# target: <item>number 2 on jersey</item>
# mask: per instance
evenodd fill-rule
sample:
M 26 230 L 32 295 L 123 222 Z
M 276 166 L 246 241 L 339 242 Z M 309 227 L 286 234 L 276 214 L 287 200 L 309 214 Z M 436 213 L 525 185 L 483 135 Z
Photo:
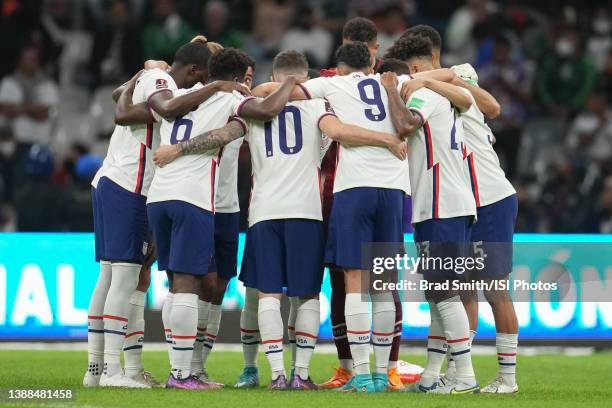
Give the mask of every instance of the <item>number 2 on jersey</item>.
M 279 145 L 281 152 L 287 155 L 297 154 L 302 149 L 303 141 L 301 119 L 301 114 L 298 108 L 294 106 L 286 106 L 279 114 L 278 118 L 279 122 L 278 126 L 279 130 Z M 264 123 L 265 137 L 266 156 L 269 157 L 273 156 L 272 125 L 271 120 Z M 293 120 L 295 140 L 295 145 L 291 147 L 288 146 L 287 137 L 287 131 L 286 116 L 289 112 L 293 115 Z
M 181 118 L 177 118 L 174 122 L 173 127 L 171 132 L 170 143 L 172 145 L 185 141 L 189 140 L 192 131 L 193 121 L 189 119 Z M 183 129 L 181 135 L 179 138 L 179 133 L 182 127 Z
M 377 113 L 372 109 L 365 109 L 364 111 L 365 115 L 369 120 L 378 122 L 384 120 L 386 117 L 386 113 L 384 104 L 382 100 L 380 86 L 378 82 L 370 77 L 358 83 L 359 94 L 362 101 L 371 106 L 376 107 Z M 368 96 L 369 92 L 372 96 Z

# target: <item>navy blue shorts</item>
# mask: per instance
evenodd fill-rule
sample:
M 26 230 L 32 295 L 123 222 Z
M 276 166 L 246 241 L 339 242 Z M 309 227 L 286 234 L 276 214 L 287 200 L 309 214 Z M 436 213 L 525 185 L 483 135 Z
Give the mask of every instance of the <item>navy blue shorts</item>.
M 214 254 L 210 261 L 209 272 L 217 272 L 220 279 L 229 280 L 237 275 L 237 261 L 240 212 L 232 213 L 221 213 L 217 212 L 214 216 L 214 223 L 215 227 L 214 234 Z
M 359 187 L 346 190 L 335 193 L 333 203 L 325 252 L 325 262 L 342 268 L 359 269 L 369 269 L 368 265 L 363 265 L 362 250 L 364 244 L 373 243 L 403 243 L 403 217 L 405 193 L 401 190 L 393 189 L 366 187 Z
M 513 246 L 513 237 L 518 208 L 518 202 L 516 194 L 512 195 L 494 203 L 478 208 L 478 218 L 471 231 L 471 240 L 473 244 L 474 256 L 481 256 L 486 255 L 485 260 L 485 267 L 483 271 L 482 276 L 496 279 L 503 278 L 511 272 L 512 268 Z
M 173 272 L 186 273 L 193 275 L 204 275 L 208 273 L 210 261 L 214 250 L 214 218 L 213 213 L 184 201 L 172 200 L 147 204 L 147 213 L 157 248 L 158 262 L 159 269 Z
M 416 223 L 414 227 L 414 237 L 421 260 L 420 271 L 428 277 L 447 277 L 458 278 L 468 271 L 464 266 L 457 266 L 465 263 L 467 258 L 471 258 L 472 254 L 471 249 L 470 234 L 472 227 L 472 217 L 465 216 L 442 219 L 431 219 Z M 448 264 L 448 259 L 452 259 L 452 264 Z M 446 261 L 447 263 L 440 264 L 440 260 Z
M 265 293 L 282 293 L 284 287 L 288 296 L 312 296 L 320 293 L 323 275 L 323 251 L 324 251 L 322 222 L 316 220 L 302 219 L 286 219 L 260 221 L 248 229 L 245 246 L 245 250 L 239 279 L 244 283 L 246 287 L 255 288 Z
M 126 190 L 105 176 L 99 180 L 97 188 L 92 189 L 93 210 L 94 214 L 95 248 L 96 261 L 105 260 L 142 264 L 147 249 L 149 233 L 146 210 L 146 197 Z

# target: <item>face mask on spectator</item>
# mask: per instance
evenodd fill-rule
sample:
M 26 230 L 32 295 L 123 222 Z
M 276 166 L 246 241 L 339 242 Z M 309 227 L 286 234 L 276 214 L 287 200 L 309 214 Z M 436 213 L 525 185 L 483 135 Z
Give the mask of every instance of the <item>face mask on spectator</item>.
M 556 51 L 559 56 L 563 57 L 567 57 L 571 56 L 574 52 L 575 48 L 573 42 L 567 39 L 561 38 L 556 43 Z

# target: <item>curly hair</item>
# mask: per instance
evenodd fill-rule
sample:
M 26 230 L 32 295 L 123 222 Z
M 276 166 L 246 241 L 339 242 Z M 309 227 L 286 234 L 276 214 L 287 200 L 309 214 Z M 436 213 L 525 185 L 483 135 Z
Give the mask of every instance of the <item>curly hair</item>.
M 381 62 L 376 71 L 381 74 L 385 72 L 394 72 L 398 75 L 408 75 L 410 74 L 408 65 L 402 61 L 398 59 L 392 58 L 384 58 Z
M 378 34 L 376 26 L 371 20 L 363 17 L 356 17 L 346 22 L 343 28 L 342 38 L 352 41 L 356 41 L 369 43 L 376 38 Z
M 356 69 L 368 68 L 371 64 L 371 57 L 368 49 L 365 43 L 361 42 L 355 42 L 351 43 L 345 44 L 338 48 L 335 55 L 338 66 L 339 65 L 343 64 Z
M 255 62 L 248 54 L 241 50 L 233 48 L 225 48 L 215 53 L 210 59 L 208 67 L 211 79 L 221 80 L 225 79 L 232 80 L 237 77 L 240 83 L 243 79 L 246 72 L 249 67 L 254 67 Z
M 442 40 L 440 34 L 434 27 L 427 25 L 417 25 L 408 29 L 401 35 L 400 39 L 401 39 L 413 36 L 419 36 L 427 38 L 431 41 L 433 48 L 440 50 L 442 45 Z
M 182 45 L 176 52 L 174 58 L 174 62 L 184 65 L 188 65 L 193 64 L 203 68 L 207 67 L 210 58 L 212 54 L 206 45 L 199 41 L 195 41 Z
M 396 41 L 391 48 L 388 49 L 383 58 L 394 58 L 405 62 L 413 58 L 431 58 L 433 46 L 431 41 L 427 38 L 422 36 L 417 36 L 416 35 L 402 38 Z

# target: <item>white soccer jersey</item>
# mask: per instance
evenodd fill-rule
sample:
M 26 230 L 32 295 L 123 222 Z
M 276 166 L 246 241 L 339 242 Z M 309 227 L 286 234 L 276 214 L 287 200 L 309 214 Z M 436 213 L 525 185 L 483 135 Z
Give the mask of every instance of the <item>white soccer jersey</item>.
M 116 125 L 112 135 L 106 156 L 101 167 L 96 174 L 92 182 L 92 186 L 96 187 L 100 178 L 107 177 L 114 182 L 129 191 L 138 194 L 147 195 L 148 185 L 144 186 L 145 170 L 147 165 L 146 158 L 148 154 L 146 146 L 133 137 L 129 127 L 121 126 Z
M 492 146 L 493 133 L 485 121 L 484 115 L 474 102 L 469 110 L 461 114 L 465 133 L 466 149 L 465 157 L 468 168 L 472 190 L 477 207 L 485 206 L 496 202 L 516 193 L 515 189 L 505 176 L 504 172 L 500 166 L 498 157 Z
M 410 176 L 413 196 L 412 224 L 427 220 L 476 215 L 475 201 L 470 188 L 467 170 L 463 162 L 464 146 L 464 132 L 461 116 L 446 98 L 426 88 L 421 88 L 412 94 L 408 103 L 409 108 L 421 116 L 423 125 L 416 133 L 408 137 L 408 143 Z
M 251 154 L 253 185 L 251 193 L 249 212 L 249 227 L 263 220 L 300 218 L 322 220 L 320 180 L 320 167 L 323 136 L 318 126 L 321 118 L 326 115 L 333 115 L 323 99 L 289 102 L 273 121 L 265 122 L 253 121 L 249 123 L 249 132 L 246 137 Z
M 215 175 L 219 157 L 220 149 L 215 149 L 199 155 L 188 155 L 182 156 L 162 168 L 157 168 L 148 196 L 148 203 L 175 200 L 187 202 L 211 212 L 215 212 Z M 233 117 L 236 108 L 242 97 L 237 93 L 218 92 L 189 113 L 171 122 L 164 120 L 160 123 L 161 145 L 173 145 L 200 135 L 208 131 L 224 127 L 229 120 L 237 120 L 247 128 L 242 119 Z M 191 90 L 199 89 L 195 87 Z
M 239 138 L 224 146 L 222 150 L 217 173 L 217 182 L 215 204 L 215 208 L 216 212 L 225 213 L 234 213 L 240 211 L 239 201 L 237 189 L 238 175 L 238 158 L 241 146 L 243 142 L 244 138 Z
M 380 74 L 365 75 L 359 71 L 345 76 L 323 77 L 310 80 L 302 84 L 310 98 L 326 98 L 340 120 L 345 123 L 376 131 L 391 133 L 396 133 L 388 109 L 388 101 L 387 94 L 380 82 Z M 372 146 L 352 146 L 340 144 L 338 150 L 336 178 L 334 182 L 334 193 L 356 187 L 373 187 L 399 189 L 410 195 L 410 180 L 407 170 L 407 163 L 396 158 L 386 147 Z M 400 82 L 408 80 L 408 76 L 400 76 Z

